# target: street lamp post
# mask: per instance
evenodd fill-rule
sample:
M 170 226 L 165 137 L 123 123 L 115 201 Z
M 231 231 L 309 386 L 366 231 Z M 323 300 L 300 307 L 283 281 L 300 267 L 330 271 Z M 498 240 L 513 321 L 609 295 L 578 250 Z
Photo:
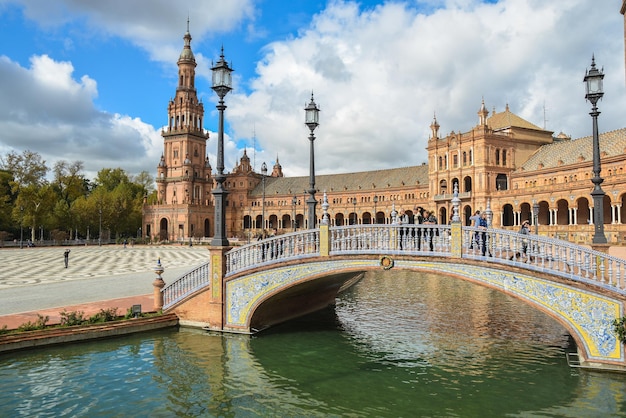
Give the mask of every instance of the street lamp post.
M 592 58 L 591 68 L 586 73 L 583 81 L 586 83 L 586 94 L 585 98 L 592 103 L 592 111 L 590 112 L 593 122 L 593 177 L 591 180 L 594 185 L 594 189 L 591 193 L 594 202 L 593 215 L 595 228 L 595 232 L 592 241 L 595 244 L 603 244 L 607 243 L 607 239 L 604 233 L 604 215 L 603 202 L 605 194 L 601 187 L 603 180 L 600 176 L 601 170 L 600 154 L 597 119 L 600 113 L 597 107 L 597 103 L 603 96 L 603 82 L 604 74 L 596 68 L 594 55 Z
M 314 101 L 313 94 L 312 92 L 310 103 L 305 108 L 305 123 L 310 130 L 309 140 L 310 142 L 310 168 L 309 191 L 308 189 L 309 197 L 306 202 L 308 209 L 308 229 L 316 229 L 316 215 L 315 210 L 317 202 L 315 195 L 315 179 L 314 156 L 314 143 L 315 137 L 313 133 L 316 128 L 319 124 L 319 109 Z
M 261 167 L 262 177 L 263 175 L 262 182 L 262 226 L 261 230 L 262 229 L 261 233 L 263 238 L 265 238 L 265 184 L 267 172 L 267 166 L 265 162 L 263 162 Z
M 356 225 L 357 223 L 357 218 L 356 207 L 357 201 L 356 197 L 353 197 L 352 200 L 353 205 L 354 209 L 353 211 L 354 215 L 353 225 Z
M 533 221 L 535 228 L 535 235 L 538 235 L 538 216 L 540 207 L 539 206 L 538 202 L 535 200 L 533 202 L 532 212 L 533 210 Z
M 225 198 L 228 193 L 225 189 L 223 184 L 226 178 L 224 171 L 224 111 L 227 107 L 224 103 L 224 98 L 228 92 L 232 91 L 232 77 L 231 72 L 233 71 L 225 60 L 222 47 L 220 58 L 216 65 L 211 68 L 212 72 L 212 88 L 219 97 L 219 101 L 216 107 L 219 112 L 218 139 L 217 162 L 216 186 L 212 192 L 215 202 L 214 216 L 215 234 L 211 242 L 212 246 L 228 246 L 229 244 L 226 234 L 225 211 Z
M 296 218 L 296 212 L 297 196 L 294 195 L 292 199 L 293 208 L 293 212 L 292 223 L 293 230 L 295 233 L 296 227 L 296 221 L 295 216 Z
M 377 213 L 376 206 L 378 202 L 378 197 L 377 195 L 373 197 L 374 207 L 374 224 L 377 224 Z

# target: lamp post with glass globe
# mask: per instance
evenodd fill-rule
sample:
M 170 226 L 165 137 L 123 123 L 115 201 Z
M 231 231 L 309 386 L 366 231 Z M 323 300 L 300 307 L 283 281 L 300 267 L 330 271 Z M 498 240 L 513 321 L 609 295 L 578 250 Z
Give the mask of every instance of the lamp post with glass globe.
M 594 189 L 591 193 L 594 202 L 593 215 L 595 232 L 591 242 L 595 244 L 604 244 L 608 242 L 604 232 L 604 213 L 603 204 L 605 194 L 601 187 L 603 180 L 600 176 L 601 170 L 600 154 L 598 130 L 598 124 L 597 120 L 600 113 L 597 107 L 597 103 L 603 96 L 603 80 L 604 76 L 603 72 L 597 69 L 595 63 L 595 57 L 592 56 L 591 68 L 586 73 L 583 81 L 586 83 L 586 94 L 585 98 L 591 102 L 592 106 L 591 114 L 593 123 L 593 177 L 591 180 L 594 185 Z
M 313 93 L 312 93 L 310 103 L 305 108 L 305 123 L 310 130 L 309 140 L 310 142 L 310 168 L 309 191 L 308 189 L 309 197 L 306 202 L 308 209 L 308 229 L 316 229 L 316 215 L 315 210 L 317 202 L 315 196 L 315 179 L 314 156 L 314 143 L 315 137 L 313 133 L 316 128 L 319 124 L 319 109 L 314 101 Z
M 211 68 L 212 72 L 212 88 L 217 94 L 219 98 L 219 102 L 216 106 L 219 112 L 218 138 L 217 161 L 216 187 L 212 191 L 215 202 L 214 216 L 215 230 L 215 234 L 211 242 L 212 246 L 228 246 L 229 244 L 226 234 L 225 227 L 225 198 L 228 193 L 225 189 L 223 184 L 226 177 L 224 173 L 224 111 L 227 107 L 224 103 L 224 98 L 232 89 L 232 77 L 231 72 L 233 71 L 225 60 L 222 47 L 222 49 L 219 61 Z

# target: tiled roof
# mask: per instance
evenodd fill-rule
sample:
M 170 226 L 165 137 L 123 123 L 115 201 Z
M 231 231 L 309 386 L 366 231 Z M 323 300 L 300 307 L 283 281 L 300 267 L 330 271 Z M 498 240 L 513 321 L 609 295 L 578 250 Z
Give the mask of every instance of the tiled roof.
M 383 192 L 389 188 L 417 185 L 428 186 L 428 166 L 424 165 L 373 171 L 315 176 L 316 189 L 320 191 L 335 192 L 366 191 L 370 190 Z M 279 195 L 301 194 L 309 188 L 309 176 L 303 177 L 267 177 L 265 187 L 266 196 Z M 262 196 L 262 181 L 250 194 L 254 196 Z
M 510 111 L 507 104 L 506 110 L 502 112 L 498 113 L 493 113 L 487 120 L 487 125 L 495 131 L 506 128 L 512 127 L 516 127 L 535 130 L 545 130 L 523 119 Z
M 568 165 L 583 161 L 592 161 L 593 157 L 593 152 L 592 145 L 593 139 L 591 135 L 577 139 L 560 141 L 545 145 L 536 151 L 516 172 L 530 172 L 539 169 L 540 163 L 544 168 L 551 168 L 563 165 Z M 600 134 L 599 139 L 600 150 L 601 154 L 609 157 L 624 154 L 626 151 L 626 128 L 620 129 Z

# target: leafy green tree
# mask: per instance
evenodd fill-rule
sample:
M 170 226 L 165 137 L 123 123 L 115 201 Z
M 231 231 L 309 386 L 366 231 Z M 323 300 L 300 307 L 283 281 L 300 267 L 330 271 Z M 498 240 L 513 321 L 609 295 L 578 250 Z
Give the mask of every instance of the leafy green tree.
M 15 197 L 12 209 L 11 216 L 17 226 L 19 226 L 21 239 L 24 226 L 30 226 L 33 240 L 37 224 L 36 222 L 39 211 L 45 209 L 41 207 L 48 192 L 44 190 L 48 185 L 46 178 L 48 168 L 38 153 L 26 150 L 19 154 L 13 151 L 8 154 L 2 163 L 4 169 L 10 172 L 13 178 L 9 182 L 11 192 Z
M 10 152 L 6 157 L 2 165 L 4 169 L 12 173 L 13 177 L 12 185 L 14 193 L 19 191 L 20 188 L 31 186 L 41 186 L 46 183 L 46 177 L 48 169 L 44 161 L 38 153 L 26 150 L 19 154 L 14 151 Z
M 122 168 L 109 169 L 111 168 L 106 168 L 99 171 L 95 180 L 96 187 L 103 187 L 105 190 L 110 191 L 114 190 L 117 186 L 123 183 L 129 183 L 130 179 L 126 172 Z
M 84 166 L 82 161 L 75 161 L 71 163 L 62 160 L 55 163 L 53 170 L 54 177 L 53 184 L 58 200 L 54 207 L 53 213 L 58 223 L 57 226 L 70 231 L 70 238 L 75 230 L 83 229 L 78 217 L 83 218 L 82 214 L 78 214 L 72 208 L 73 203 L 79 198 L 85 196 L 89 191 L 88 187 L 89 183 L 82 172 Z
M 6 170 L 0 170 L 0 230 L 13 229 L 13 223 L 11 217 L 12 207 L 12 203 L 15 199 L 15 195 L 12 193 L 11 182 L 13 181 L 13 177 L 10 171 Z
M 132 178 L 132 182 L 140 186 L 141 186 L 144 196 L 150 195 L 151 193 L 155 191 L 154 184 L 155 181 L 153 176 L 146 171 L 142 171 L 142 172 Z

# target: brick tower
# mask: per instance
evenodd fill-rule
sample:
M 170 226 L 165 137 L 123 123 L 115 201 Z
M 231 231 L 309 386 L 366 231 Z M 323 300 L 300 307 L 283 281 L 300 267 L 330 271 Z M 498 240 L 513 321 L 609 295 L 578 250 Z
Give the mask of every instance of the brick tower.
M 191 47 L 191 38 L 188 20 L 187 31 L 184 36 L 184 47 L 177 62 L 178 68 L 178 83 L 175 96 L 168 104 L 168 123 L 161 133 L 164 140 L 164 148 L 157 170 L 157 203 L 144 206 L 143 214 L 144 236 L 154 239 L 176 241 L 189 241 L 193 238 L 210 237 L 212 232 L 210 222 L 214 209 L 211 194 L 213 181 L 206 151 L 206 144 L 209 134 L 203 128 L 204 106 L 198 99 L 195 84 L 195 72 L 196 62 Z

